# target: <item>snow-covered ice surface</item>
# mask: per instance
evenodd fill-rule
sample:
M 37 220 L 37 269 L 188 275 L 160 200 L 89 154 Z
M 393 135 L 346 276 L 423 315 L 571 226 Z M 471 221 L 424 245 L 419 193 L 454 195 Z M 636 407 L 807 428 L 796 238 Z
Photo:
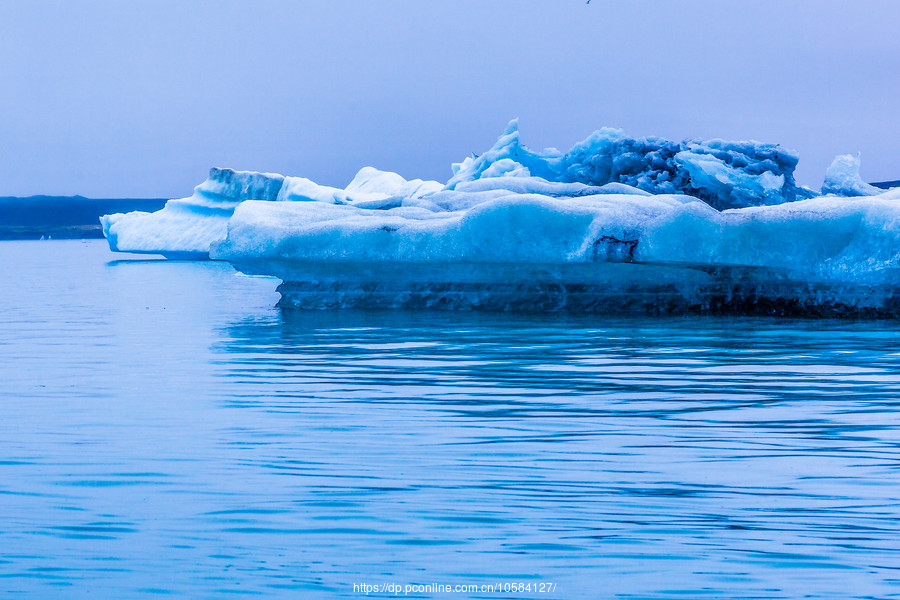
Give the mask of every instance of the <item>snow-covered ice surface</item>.
M 894 315 L 900 303 L 896 290 L 900 280 L 900 194 L 896 191 L 869 198 L 818 198 L 774 206 L 719 211 L 690 196 L 607 194 L 558 198 L 493 190 L 458 193 L 460 207 L 468 195 L 497 194 L 454 211 L 431 211 L 414 205 L 378 210 L 335 204 L 246 202 L 239 207 L 229 223 L 227 239 L 212 245 L 212 257 L 231 261 L 239 270 L 282 278 L 283 305 L 299 307 L 387 306 L 489 309 L 652 312 L 693 311 L 828 315 Z
M 168 201 L 163 209 L 152 213 L 141 212 L 121 213 L 102 216 L 100 221 L 111 250 L 119 252 L 161 254 L 173 258 L 202 258 L 208 256 L 210 243 L 224 237 L 228 220 L 239 203 L 249 199 L 270 201 L 276 199 L 284 180 L 283 175 L 212 168 L 206 181 L 196 187 L 192 196 Z
M 402 198 L 414 199 L 434 193 L 442 189 L 444 184 L 434 181 L 424 181 L 419 179 L 408 181 L 396 173 L 381 171 L 372 167 L 364 167 L 357 174 L 347 187 L 343 189 L 320 185 L 308 179 L 300 177 L 286 177 L 278 197 L 282 201 L 309 201 L 333 204 L 352 204 L 367 208 L 382 208 L 399 205 Z
M 882 194 L 883 190 L 863 181 L 859 174 L 860 164 L 860 158 L 849 154 L 836 156 L 826 173 L 822 189 L 822 195 L 851 196 L 872 196 Z
M 271 201 L 318 202 L 336 204 L 353 204 L 368 208 L 399 206 L 401 198 L 415 199 L 442 189 L 443 183 L 419 180 L 408 181 L 397 174 L 364 167 L 344 190 L 317 184 L 305 178 L 219 168 L 211 169 L 207 180 L 197 187 L 191 197 L 170 200 L 162 210 L 153 213 L 137 212 L 102 216 L 100 220 L 111 250 L 119 252 L 160 254 L 174 258 L 208 258 L 210 244 L 225 237 L 227 222 L 237 205 L 246 200 Z

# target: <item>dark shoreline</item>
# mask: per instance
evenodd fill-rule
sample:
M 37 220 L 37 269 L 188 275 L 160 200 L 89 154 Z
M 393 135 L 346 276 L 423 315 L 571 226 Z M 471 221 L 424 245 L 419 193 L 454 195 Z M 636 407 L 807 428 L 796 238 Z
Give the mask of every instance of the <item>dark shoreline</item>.
M 0 225 L 0 241 L 27 240 L 54 239 L 100 239 L 104 238 L 101 225 L 49 226 L 12 226 Z
M 0 240 L 38 240 L 42 238 L 67 239 L 98 239 L 104 237 L 98 220 L 102 215 L 125 212 L 138 211 L 152 212 L 163 208 L 167 199 L 122 198 L 114 199 L 93 199 L 80 196 L 47 196 L 41 195 L 28 197 L 0 197 Z

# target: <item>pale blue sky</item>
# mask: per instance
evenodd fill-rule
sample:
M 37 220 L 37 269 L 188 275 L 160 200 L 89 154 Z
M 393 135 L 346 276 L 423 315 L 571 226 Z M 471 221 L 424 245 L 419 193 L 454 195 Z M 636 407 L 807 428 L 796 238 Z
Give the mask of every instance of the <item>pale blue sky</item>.
M 156 1 L 0 0 L 0 195 L 63 194 L 178 197 L 187 195 L 212 166 L 280 172 L 343 187 L 361 166 L 371 165 L 410 177 L 448 179 L 449 163 L 489 147 L 511 117 L 520 117 L 523 141 L 529 146 L 566 148 L 603 125 L 617 126 L 637 136 L 749 138 L 781 143 L 802 153 L 798 181 L 817 186 L 834 154 L 862 151 L 862 175 L 868 180 L 900 179 L 900 34 L 900 4 L 893 0 L 849 2 L 828 0 L 728 2 L 717 1 L 485 0 Z

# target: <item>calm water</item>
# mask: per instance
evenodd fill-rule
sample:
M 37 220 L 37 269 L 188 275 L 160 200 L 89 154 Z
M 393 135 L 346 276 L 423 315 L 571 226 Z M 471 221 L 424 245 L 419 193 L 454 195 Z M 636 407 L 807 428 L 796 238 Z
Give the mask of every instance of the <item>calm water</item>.
M 129 597 L 163 594 L 198 598 L 236 594 L 294 597 L 361 597 L 353 583 L 432 583 L 555 582 L 552 594 L 439 594 L 434 597 L 535 598 L 900 598 L 900 323 L 708 318 L 621 319 L 395 312 L 279 312 L 274 280 L 241 277 L 226 264 L 129 260 L 109 253 L 104 242 L 0 242 L 0 591 L 32 597 Z

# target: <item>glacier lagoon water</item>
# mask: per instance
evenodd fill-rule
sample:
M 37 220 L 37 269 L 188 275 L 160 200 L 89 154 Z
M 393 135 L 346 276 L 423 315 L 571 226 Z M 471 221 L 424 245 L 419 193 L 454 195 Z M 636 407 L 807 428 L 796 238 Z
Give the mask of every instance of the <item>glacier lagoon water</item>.
M 278 311 L 275 280 L 238 276 L 228 264 L 126 259 L 108 252 L 104 241 L 0 243 L 0 591 L 39 597 L 218 597 L 228 594 L 286 597 L 360 597 L 355 584 L 554 582 L 557 591 L 547 594 L 437 594 L 432 597 L 659 598 L 900 598 L 900 325 L 890 321 L 832 321 L 694 317 L 649 319 L 416 312 Z

